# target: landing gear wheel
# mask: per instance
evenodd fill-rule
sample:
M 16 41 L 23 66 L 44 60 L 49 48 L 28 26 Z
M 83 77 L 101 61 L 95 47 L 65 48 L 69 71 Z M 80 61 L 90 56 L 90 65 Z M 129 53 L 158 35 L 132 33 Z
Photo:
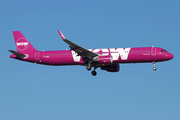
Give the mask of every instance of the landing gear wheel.
M 93 76 L 96 76 L 97 74 L 98 73 L 94 70 L 91 72 Z
M 89 72 L 91 70 L 91 66 L 89 64 L 87 67 L 86 65 L 86 68 Z
M 155 66 L 155 62 L 153 60 L 153 69 L 155 72 L 157 68 Z
M 153 69 L 155 72 L 157 68 L 155 67 L 153 67 Z

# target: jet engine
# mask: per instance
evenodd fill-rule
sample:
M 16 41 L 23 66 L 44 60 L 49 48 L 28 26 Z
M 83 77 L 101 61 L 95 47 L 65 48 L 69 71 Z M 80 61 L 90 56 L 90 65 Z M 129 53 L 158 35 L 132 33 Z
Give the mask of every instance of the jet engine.
M 112 56 L 108 56 L 110 55 L 106 56 L 97 56 L 93 58 L 93 62 L 94 61 L 102 63 L 112 63 Z
M 113 65 L 103 66 L 102 65 L 101 70 L 105 70 L 109 72 L 118 72 L 120 68 L 120 65 L 118 64 L 111 64 Z

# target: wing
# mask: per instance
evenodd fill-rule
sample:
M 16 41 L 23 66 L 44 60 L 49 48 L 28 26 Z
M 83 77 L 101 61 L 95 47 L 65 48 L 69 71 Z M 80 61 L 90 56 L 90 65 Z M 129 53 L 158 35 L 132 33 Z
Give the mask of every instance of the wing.
M 89 51 L 89 50 L 82 47 L 66 39 L 62 33 L 58 30 L 59 33 L 62 40 L 71 46 L 68 46 L 72 49 L 71 50 L 75 51 L 78 55 L 79 57 L 80 55 L 85 63 L 89 61 L 90 60 L 91 60 L 95 57 L 99 55 L 91 51 Z

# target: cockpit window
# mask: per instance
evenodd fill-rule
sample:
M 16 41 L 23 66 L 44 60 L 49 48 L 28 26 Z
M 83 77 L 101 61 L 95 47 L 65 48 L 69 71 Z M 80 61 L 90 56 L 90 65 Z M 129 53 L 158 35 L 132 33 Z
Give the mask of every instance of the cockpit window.
M 161 50 L 161 52 L 168 52 L 165 50 Z

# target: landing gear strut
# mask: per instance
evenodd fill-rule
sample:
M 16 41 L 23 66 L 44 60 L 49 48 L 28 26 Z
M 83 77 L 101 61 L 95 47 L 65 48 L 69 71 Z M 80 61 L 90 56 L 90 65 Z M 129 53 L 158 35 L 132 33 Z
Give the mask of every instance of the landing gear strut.
M 89 59 L 88 64 L 86 67 L 87 70 L 90 71 L 92 67 L 91 66 L 92 61 L 90 60 Z
M 155 62 L 153 62 L 153 69 L 154 71 L 158 68 L 155 67 Z
M 97 73 L 95 70 L 97 67 L 95 67 L 93 68 L 95 69 L 91 72 L 94 77 L 95 75 L 96 77 Z

